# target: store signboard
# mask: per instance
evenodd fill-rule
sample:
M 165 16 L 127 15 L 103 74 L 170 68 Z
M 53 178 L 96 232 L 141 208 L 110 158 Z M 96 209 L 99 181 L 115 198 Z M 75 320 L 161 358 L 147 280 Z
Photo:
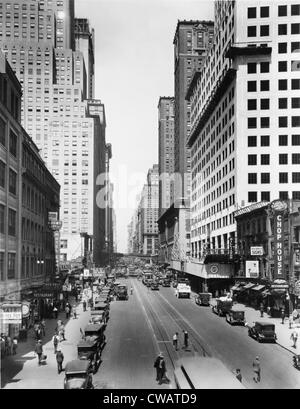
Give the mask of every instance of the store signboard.
M 8 304 L 4 304 L 0 305 L 0 319 L 1 323 L 6 324 L 21 324 L 22 322 L 22 304 L 12 304 L 6 303 Z
M 39 299 L 40 298 L 55 298 L 55 292 L 53 291 L 44 291 L 40 290 L 42 291 L 34 291 L 33 296 L 33 298 Z
M 274 279 L 281 279 L 285 280 L 284 261 L 284 213 L 287 208 L 287 204 L 284 202 L 278 200 L 271 203 L 271 207 L 273 212 L 274 228 Z
M 259 276 L 259 261 L 255 260 L 246 260 L 246 277 L 249 278 L 258 278 Z
M 263 254 L 263 247 L 261 246 L 251 246 L 250 251 L 252 256 L 262 256 Z

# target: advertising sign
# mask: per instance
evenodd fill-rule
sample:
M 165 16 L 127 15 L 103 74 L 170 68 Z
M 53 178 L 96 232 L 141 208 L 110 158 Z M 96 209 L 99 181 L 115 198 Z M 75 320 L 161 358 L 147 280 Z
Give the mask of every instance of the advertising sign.
M 251 255 L 254 256 L 262 256 L 263 254 L 263 247 L 261 246 L 251 246 L 250 251 L 251 251 Z
M 259 276 L 259 261 L 255 260 L 246 260 L 246 277 L 249 278 L 258 278 Z
M 33 296 L 33 298 L 55 298 L 55 292 L 53 291 L 44 291 L 40 290 L 42 291 L 34 291 Z
M 285 279 L 284 266 L 284 212 L 287 208 L 286 202 L 280 201 L 278 200 L 271 203 L 271 207 L 273 212 L 274 228 L 274 279 Z
M 0 307 L 0 319 L 3 324 L 21 324 L 22 322 L 22 305 L 20 304 L 11 304 L 7 303 L 9 304 L 2 304 Z

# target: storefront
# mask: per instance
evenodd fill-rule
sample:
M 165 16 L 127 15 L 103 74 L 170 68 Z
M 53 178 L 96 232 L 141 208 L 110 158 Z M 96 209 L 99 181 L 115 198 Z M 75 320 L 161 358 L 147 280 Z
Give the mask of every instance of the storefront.
M 22 303 L 11 303 L 7 302 L 0 305 L 0 329 L 1 333 L 8 335 L 12 338 L 19 335 L 19 332 L 21 328 L 22 322 Z

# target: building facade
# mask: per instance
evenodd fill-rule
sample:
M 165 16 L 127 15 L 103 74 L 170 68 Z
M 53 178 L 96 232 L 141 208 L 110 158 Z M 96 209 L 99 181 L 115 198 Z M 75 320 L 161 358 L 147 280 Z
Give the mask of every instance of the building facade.
M 74 19 L 74 0 L 50 1 L 28 1 L 21 0 L 13 2 L 5 1 L 0 3 L 0 45 L 17 76 L 23 88 L 22 113 L 22 124 L 37 145 L 47 166 L 62 187 L 61 198 L 61 217 L 63 224 L 61 235 L 62 244 L 61 255 L 63 263 L 82 255 L 82 234 L 93 237 L 94 231 L 95 168 L 102 154 L 97 147 L 100 136 L 95 133 L 99 128 L 96 123 L 98 119 L 89 114 L 92 105 L 97 105 L 97 99 L 94 104 L 90 98 L 94 98 L 94 33 L 86 19 Z
M 58 183 L 46 167 L 37 147 L 20 124 L 21 114 L 21 86 L 7 61 L 2 53 L 0 53 L 0 195 L 0 298 L 2 302 L 13 302 L 20 303 L 22 299 L 44 284 L 53 280 L 57 271 L 57 249 L 55 245 L 54 234 L 49 225 L 49 213 L 55 213 L 59 218 L 59 207 L 60 187 Z M 14 334 L 20 326 L 21 322 L 12 329 L 13 324 L 4 324 L 1 320 L 1 331 Z
M 194 78 L 188 96 L 191 106 L 191 131 L 187 141 L 191 151 L 192 177 L 191 206 L 191 251 L 194 258 L 200 260 L 209 253 L 228 253 L 233 242 L 236 252 L 236 229 L 234 213 L 237 209 L 259 201 L 271 201 L 277 199 L 298 199 L 300 194 L 300 175 L 298 171 L 300 158 L 299 119 L 299 89 L 300 85 L 299 68 L 299 50 L 300 30 L 299 19 L 300 7 L 297 1 L 286 2 L 268 1 L 215 1 L 215 40 L 200 71 Z

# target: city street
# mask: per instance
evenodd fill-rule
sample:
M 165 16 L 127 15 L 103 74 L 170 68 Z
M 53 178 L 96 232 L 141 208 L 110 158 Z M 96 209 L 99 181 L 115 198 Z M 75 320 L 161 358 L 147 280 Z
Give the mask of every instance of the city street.
M 132 279 L 120 280 L 133 288 L 133 292 L 128 301 L 112 301 L 106 333 L 107 342 L 102 353 L 102 361 L 99 369 L 93 378 L 95 388 L 116 389 L 133 389 L 174 388 L 173 370 L 177 359 L 184 356 L 205 355 L 219 357 L 231 372 L 240 367 L 243 378 L 243 383 L 246 388 L 300 388 L 300 374 L 292 365 L 292 353 L 276 344 L 261 344 L 248 336 L 247 328 L 230 326 L 225 319 L 214 314 L 210 307 L 201 307 L 195 304 L 193 299 L 176 299 L 174 288 L 160 287 L 160 291 L 154 291 L 143 285 L 141 281 Z M 19 354 L 14 357 L 8 357 L 3 361 L 2 378 L 3 389 L 28 388 L 48 388 L 59 389 L 63 388 L 63 373 L 58 376 L 51 339 L 52 329 L 55 325 L 55 320 L 51 320 L 47 325 L 48 329 L 44 350 L 48 356 L 47 365 L 38 368 L 36 358 L 33 353 L 34 343 L 32 339 L 20 347 Z M 70 319 L 66 326 L 66 341 L 60 344 L 65 357 L 64 365 L 67 361 L 76 358 L 76 344 L 80 337 L 80 328 L 84 328 L 90 317 L 90 311 L 81 312 L 78 319 Z M 168 376 L 171 382 L 167 384 L 157 385 L 153 364 L 156 356 L 159 351 L 164 352 Z M 260 358 L 263 378 L 259 384 L 254 383 L 252 363 L 257 354 Z M 183 350 L 183 329 L 189 332 L 189 346 L 187 350 Z M 172 344 L 172 337 L 175 332 L 179 332 L 179 349 L 175 351 Z

